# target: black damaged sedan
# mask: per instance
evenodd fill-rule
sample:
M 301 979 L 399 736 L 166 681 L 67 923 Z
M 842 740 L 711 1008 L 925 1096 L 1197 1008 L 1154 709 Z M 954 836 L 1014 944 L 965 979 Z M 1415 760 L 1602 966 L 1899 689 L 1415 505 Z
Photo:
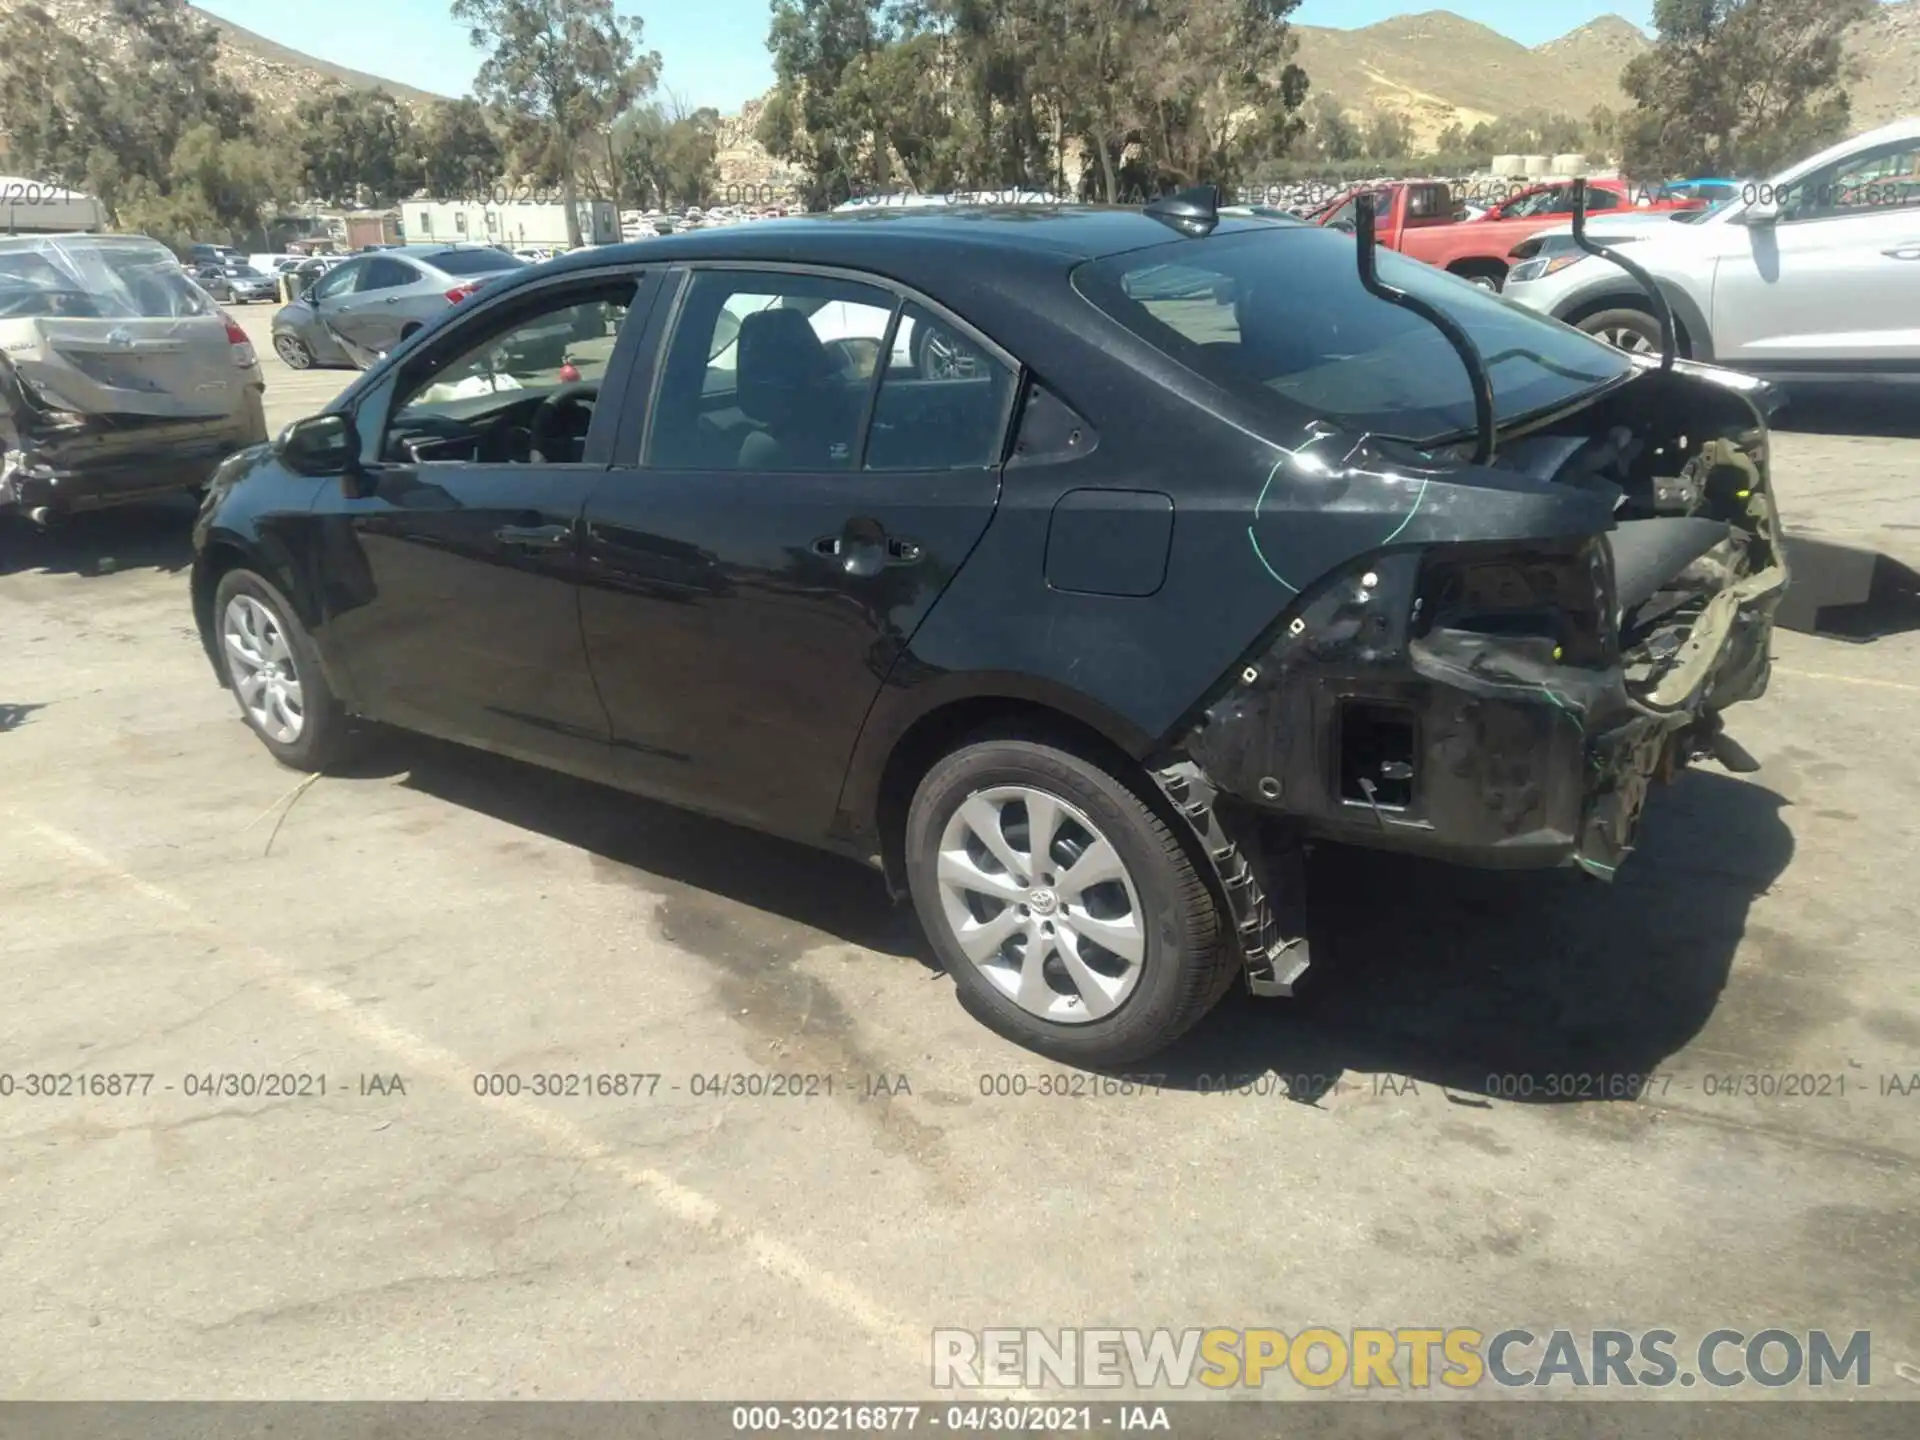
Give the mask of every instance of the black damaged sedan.
M 1721 713 L 1765 690 L 1773 610 L 1787 582 L 1768 477 L 1768 430 L 1750 382 L 1700 366 L 1631 357 L 1347 234 L 1271 219 L 1224 217 L 1192 194 L 1147 209 L 882 210 L 696 233 L 577 254 L 491 286 L 400 345 L 319 415 L 222 467 L 197 524 L 192 602 L 212 666 L 270 752 L 292 767 L 326 767 L 370 720 L 427 732 L 829 848 L 876 865 L 915 906 L 964 1003 L 985 1023 L 1046 1055 L 1095 1066 L 1128 1062 L 1167 1046 L 1235 983 L 1286 996 L 1306 967 L 1299 857 L 1316 841 L 1397 849 L 1473 866 L 1617 868 L 1630 850 L 1649 785 L 1706 756 L 1741 765 Z M 561 331 L 564 354 L 516 339 Z

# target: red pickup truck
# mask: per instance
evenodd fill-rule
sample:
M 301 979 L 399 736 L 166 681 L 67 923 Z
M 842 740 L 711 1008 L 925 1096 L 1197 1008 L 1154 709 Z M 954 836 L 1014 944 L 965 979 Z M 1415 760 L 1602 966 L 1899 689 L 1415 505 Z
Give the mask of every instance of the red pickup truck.
M 1358 196 L 1371 192 L 1377 196 L 1377 236 L 1380 244 L 1497 291 L 1505 280 L 1512 248 L 1530 236 L 1564 223 L 1572 215 L 1572 182 L 1558 182 L 1532 187 L 1505 199 L 1478 219 L 1458 220 L 1461 207 L 1446 181 L 1418 181 L 1358 187 L 1309 215 L 1312 222 L 1335 228 L 1352 229 Z M 1705 199 L 1675 195 L 1650 199 L 1643 205 L 1625 180 L 1601 180 L 1588 183 L 1588 209 L 1592 213 L 1630 208 L 1672 210 L 1703 208 Z

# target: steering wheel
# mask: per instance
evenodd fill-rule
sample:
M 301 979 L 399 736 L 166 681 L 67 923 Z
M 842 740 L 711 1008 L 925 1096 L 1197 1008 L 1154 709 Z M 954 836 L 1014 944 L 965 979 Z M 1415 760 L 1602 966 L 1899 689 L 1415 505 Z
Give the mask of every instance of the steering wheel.
M 549 455 L 549 450 L 570 438 L 559 430 L 560 417 L 568 410 L 583 409 L 590 415 L 599 390 L 598 381 L 579 381 L 562 385 L 547 395 L 536 408 L 529 420 L 529 458 L 532 463 L 565 463 L 565 458 L 559 455 Z

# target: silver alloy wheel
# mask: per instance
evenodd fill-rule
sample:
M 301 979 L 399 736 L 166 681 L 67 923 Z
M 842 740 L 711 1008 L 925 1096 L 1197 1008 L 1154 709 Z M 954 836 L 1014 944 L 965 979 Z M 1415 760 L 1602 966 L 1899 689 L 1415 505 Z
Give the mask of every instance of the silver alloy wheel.
M 1147 934 L 1140 896 L 1117 850 L 1081 810 L 1058 797 L 1022 784 L 974 792 L 958 809 L 944 830 L 938 853 L 937 876 L 944 914 L 959 948 L 989 981 L 1027 1012 L 1053 1023 L 1082 1024 L 1108 1016 L 1130 996 L 1143 971 Z
M 1596 332 L 1596 337 L 1608 344 L 1628 353 L 1645 354 L 1657 353 L 1658 344 L 1639 331 L 1623 326 L 1610 326 Z
M 975 373 L 974 358 L 960 342 L 941 329 L 930 327 L 922 346 L 921 365 L 922 377 L 928 379 L 968 379 Z
M 293 335 L 284 333 L 273 336 L 273 345 L 280 357 L 291 369 L 302 370 L 309 368 L 313 362 L 313 356 L 303 342 Z
M 280 620 L 271 609 L 252 596 L 241 592 L 228 601 L 222 625 L 224 647 L 233 688 L 248 716 L 263 735 L 282 745 L 296 742 L 304 729 L 304 701 L 299 675 Z

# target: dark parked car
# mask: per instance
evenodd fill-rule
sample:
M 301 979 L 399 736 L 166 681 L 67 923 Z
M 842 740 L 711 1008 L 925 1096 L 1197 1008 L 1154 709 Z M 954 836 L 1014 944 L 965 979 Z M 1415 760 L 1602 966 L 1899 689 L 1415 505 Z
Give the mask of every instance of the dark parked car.
M 1288 995 L 1304 965 L 1301 847 L 1328 839 L 1488 867 L 1575 866 L 1608 877 L 1629 851 L 1648 784 L 1709 753 L 1739 764 L 1720 713 L 1763 689 L 1782 570 L 1767 473 L 1767 424 L 1739 380 L 1699 366 L 1646 364 L 1391 253 L 1363 280 L 1351 234 L 1169 209 L 882 210 L 705 231 L 566 257 L 504 281 L 430 322 L 317 415 L 222 469 L 199 519 L 191 595 L 208 657 L 270 753 L 300 769 L 331 764 L 364 716 L 594 779 L 871 861 L 911 898 L 964 1003 L 1007 1036 L 1067 1061 L 1114 1065 L 1152 1053 L 1193 1025 L 1239 976 L 1257 993 Z M 510 364 L 521 334 L 586 319 L 606 333 L 554 373 Z M 912 320 L 973 361 L 937 379 L 901 362 L 888 338 Z M 1384 278 L 1458 327 L 1450 336 L 1376 288 Z M 1491 373 L 1484 419 L 1468 376 Z

